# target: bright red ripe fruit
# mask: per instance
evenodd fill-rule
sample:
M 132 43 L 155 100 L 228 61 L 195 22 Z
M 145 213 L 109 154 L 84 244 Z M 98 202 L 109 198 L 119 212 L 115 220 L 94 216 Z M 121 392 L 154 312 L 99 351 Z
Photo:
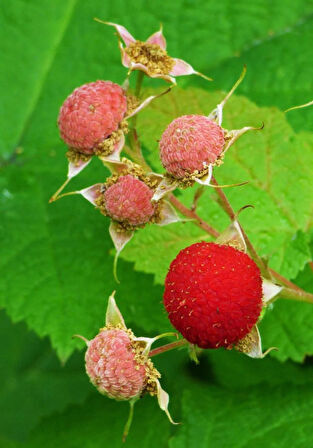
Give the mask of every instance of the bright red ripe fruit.
M 172 324 L 188 341 L 202 348 L 209 348 L 230 347 L 248 334 L 259 318 L 262 307 L 262 281 L 260 271 L 254 261 L 246 254 L 230 246 L 201 242 L 192 245 L 182 250 L 171 264 L 165 281 L 164 304 Z
M 67 98 L 61 107 L 58 119 L 58 123 L 61 137 L 69 147 L 85 154 L 92 154 L 97 147 L 99 145 L 119 127 L 119 123 L 123 120 L 127 109 L 127 99 L 124 90 L 118 85 L 111 81 L 98 81 L 85 84 L 75 89 Z
M 176 178 L 181 179 L 198 171 L 201 172 L 209 165 L 215 163 L 218 158 L 222 154 L 225 142 L 223 129 L 217 124 L 205 116 L 199 115 L 186 115 L 175 119 L 171 122 L 162 135 L 160 142 L 160 155 L 162 163 L 166 170 Z

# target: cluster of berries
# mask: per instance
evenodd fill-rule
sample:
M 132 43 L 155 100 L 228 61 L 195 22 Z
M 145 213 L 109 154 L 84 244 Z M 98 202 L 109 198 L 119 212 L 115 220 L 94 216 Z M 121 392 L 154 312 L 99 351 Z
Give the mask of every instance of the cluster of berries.
M 132 237 L 135 231 L 149 223 L 164 225 L 180 220 L 167 198 L 169 193 L 177 188 L 187 188 L 196 182 L 202 185 L 210 185 L 213 167 L 220 164 L 226 152 L 235 141 L 252 127 L 229 131 L 222 127 L 222 117 L 223 107 L 244 76 L 246 69 L 225 98 L 208 116 L 198 115 L 187 115 L 179 117 L 170 123 L 163 133 L 159 142 L 161 163 L 167 172 L 163 175 L 150 172 L 143 167 L 125 158 L 120 159 L 128 129 L 128 120 L 157 97 L 152 95 L 142 102 L 128 92 L 128 80 L 122 87 L 110 81 L 97 81 L 86 84 L 76 89 L 65 101 L 60 110 L 58 121 L 61 137 L 68 146 L 69 171 L 67 180 L 50 201 L 71 193 L 60 194 L 65 185 L 88 164 L 93 156 L 97 156 L 111 171 L 111 176 L 102 182 L 73 193 L 80 194 L 111 219 L 110 233 L 118 254 Z M 238 222 L 234 221 L 215 243 L 197 243 L 181 251 L 171 265 L 165 281 L 164 305 L 171 323 L 185 337 L 185 342 L 204 349 L 224 347 L 228 349 L 234 348 L 253 357 L 264 357 L 257 325 L 263 307 L 279 293 L 279 287 L 262 278 L 259 268 L 246 253 L 245 242 Z M 160 406 L 168 415 L 168 395 L 161 387 L 158 379 L 160 375 L 153 365 L 149 355 L 151 345 L 157 338 L 138 338 L 127 328 L 112 295 L 109 300 L 105 326 L 93 340 L 87 341 L 86 369 L 91 381 L 101 393 L 118 400 L 128 400 L 132 408 L 135 401 L 145 393 L 157 396 Z M 154 34 L 145 42 L 138 41 L 122 26 L 109 23 L 116 29 L 125 46 L 119 43 L 122 56 L 122 63 L 130 71 L 139 70 L 153 78 L 161 78 L 174 84 L 176 76 L 198 73 L 186 62 L 170 57 L 166 52 L 166 42 L 161 30 Z M 124 435 L 129 430 L 129 420 Z

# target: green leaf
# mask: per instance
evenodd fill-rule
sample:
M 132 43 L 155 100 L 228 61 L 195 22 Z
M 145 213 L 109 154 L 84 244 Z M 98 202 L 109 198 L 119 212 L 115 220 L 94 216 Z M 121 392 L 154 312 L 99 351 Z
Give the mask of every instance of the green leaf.
M 29 326 L 42 336 L 49 335 L 53 345 L 62 359 L 67 358 L 75 347 L 82 346 L 80 341 L 73 340 L 71 335 L 79 333 L 88 338 L 93 337 L 104 323 L 107 300 L 113 289 L 117 290 L 116 299 L 128 325 L 134 324 L 136 328 L 157 334 L 168 329 L 169 325 L 160 305 L 162 290 L 158 287 L 151 287 L 151 277 L 134 274 L 131 265 L 120 262 L 118 267 L 120 275 L 121 285 L 117 285 L 113 278 L 113 258 L 110 254 L 112 247 L 107 228 L 109 220 L 105 218 L 80 196 L 73 196 L 49 205 L 48 198 L 62 178 L 62 172 L 65 168 L 65 161 L 55 162 L 54 157 L 47 154 L 35 157 L 22 155 L 16 164 L 8 166 L 0 183 L 6 192 L 0 199 L 2 214 L 0 233 L 3 241 L 0 265 L 3 273 L 0 282 L 0 305 L 6 307 L 7 311 L 14 321 L 25 320 Z M 93 176 L 102 179 L 106 173 L 94 160 L 89 169 Z M 95 182 L 81 175 L 80 180 L 82 186 L 87 186 Z M 151 313 L 147 313 L 147 300 Z
M 128 402 L 117 402 L 97 394 L 80 406 L 72 406 L 65 412 L 46 419 L 39 425 L 25 444 L 14 445 L 14 448 L 40 448 L 44 446 L 48 448 L 58 446 L 69 448 L 83 446 L 87 448 L 100 448 L 108 444 L 113 448 L 122 447 L 122 439 L 123 429 L 126 422 L 129 408 Z M 167 448 L 170 426 L 165 415 L 158 407 L 156 398 L 146 397 L 135 405 L 134 416 L 131 429 L 126 442 L 128 447 L 151 448 L 149 447 Z
M 313 441 L 311 427 L 313 398 L 312 389 L 310 385 L 296 387 L 288 385 L 273 387 L 265 385 L 240 391 L 233 391 L 225 390 L 212 386 L 203 385 L 184 391 L 183 400 L 183 418 L 185 423 L 181 428 L 178 434 L 170 442 L 170 448 L 199 448 L 213 446 L 217 448 L 232 446 L 238 448 L 256 447 L 261 448 L 265 446 L 285 447 L 291 442 L 293 446 L 298 448 L 311 445 Z
M 47 340 L 41 341 L 33 333 L 28 332 L 24 324 L 13 325 L 1 310 L 0 317 L 0 339 L 2 343 L 1 353 L 0 390 L 0 431 L 1 437 L 21 441 L 26 439 L 32 429 L 39 423 L 42 418 L 50 415 L 57 411 L 62 412 L 71 404 L 82 404 L 92 389 L 84 372 L 82 356 L 74 356 L 63 368 L 53 352 Z
M 213 68 L 211 74 L 214 78 L 218 88 L 225 88 L 226 85 L 230 86 L 230 76 L 235 70 L 240 71 L 243 64 L 247 64 L 248 69 L 247 78 L 240 88 L 240 92 L 248 97 L 260 106 L 275 106 L 283 110 L 287 109 L 292 106 L 303 104 L 313 100 L 313 81 L 313 70 L 309 61 L 312 59 L 313 52 L 311 44 L 313 36 L 313 5 L 311 1 L 307 5 L 309 14 L 303 14 L 302 18 L 293 24 L 278 32 L 270 29 L 265 38 L 252 42 L 232 57 Z M 306 109 L 292 111 L 285 114 L 288 121 L 298 130 L 313 130 L 313 106 Z M 283 2 L 281 10 L 286 8 Z

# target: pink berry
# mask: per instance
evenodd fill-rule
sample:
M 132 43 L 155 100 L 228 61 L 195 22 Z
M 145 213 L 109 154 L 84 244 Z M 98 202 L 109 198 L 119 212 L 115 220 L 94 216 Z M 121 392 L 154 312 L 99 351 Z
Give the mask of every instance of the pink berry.
M 117 182 L 109 187 L 104 194 L 104 202 L 107 213 L 114 220 L 120 222 L 126 222 L 134 226 L 145 224 L 151 219 L 155 211 L 155 205 L 150 202 L 154 193 L 152 189 L 147 186 L 144 182 L 129 174 L 120 177 Z
M 225 144 L 223 129 L 213 121 L 202 115 L 186 115 L 173 120 L 163 133 L 160 143 L 160 155 L 162 163 L 166 170 L 177 179 L 181 179 L 198 171 L 201 172 L 208 164 L 213 164 L 222 153 Z
M 89 342 L 85 357 L 87 373 L 93 385 L 97 388 L 99 392 L 107 395 L 111 398 L 119 400 L 128 400 L 141 394 L 146 386 L 146 370 L 144 365 L 137 362 L 135 358 L 135 352 L 132 348 L 132 342 L 127 331 L 120 329 L 104 329 L 93 339 Z
M 75 149 L 79 152 L 87 154 L 92 154 L 95 148 L 99 145 L 109 136 L 118 129 L 119 124 L 124 117 L 127 109 L 127 101 L 125 93 L 122 88 L 118 85 L 109 81 L 97 81 L 95 82 L 87 83 L 76 89 L 70 94 L 61 107 L 58 119 L 58 124 L 61 137 L 70 148 Z

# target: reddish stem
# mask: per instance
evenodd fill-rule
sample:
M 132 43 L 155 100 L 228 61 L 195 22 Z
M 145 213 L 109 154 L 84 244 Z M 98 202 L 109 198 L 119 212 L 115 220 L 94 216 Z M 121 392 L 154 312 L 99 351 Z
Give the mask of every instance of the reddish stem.
M 167 344 L 152 350 L 149 353 L 149 357 L 152 357 L 160 354 L 183 346 L 188 344 L 188 341 L 184 339 L 181 339 L 181 340 L 171 343 Z
M 216 192 L 219 197 L 222 207 L 228 216 L 230 217 L 231 221 L 237 220 L 249 252 L 252 257 L 259 267 L 262 273 L 266 278 L 270 278 L 267 267 L 260 256 L 257 253 L 255 249 L 244 230 L 240 224 L 236 215 L 231 205 L 222 189 L 217 187 Z M 213 175 L 211 181 L 215 186 L 220 186 Z
M 215 238 L 219 237 L 219 232 L 212 227 L 203 220 L 193 211 L 188 208 L 183 204 L 172 194 L 169 194 L 169 199 L 173 206 L 182 213 L 185 217 L 193 219 L 198 226 L 204 230 L 209 234 Z

